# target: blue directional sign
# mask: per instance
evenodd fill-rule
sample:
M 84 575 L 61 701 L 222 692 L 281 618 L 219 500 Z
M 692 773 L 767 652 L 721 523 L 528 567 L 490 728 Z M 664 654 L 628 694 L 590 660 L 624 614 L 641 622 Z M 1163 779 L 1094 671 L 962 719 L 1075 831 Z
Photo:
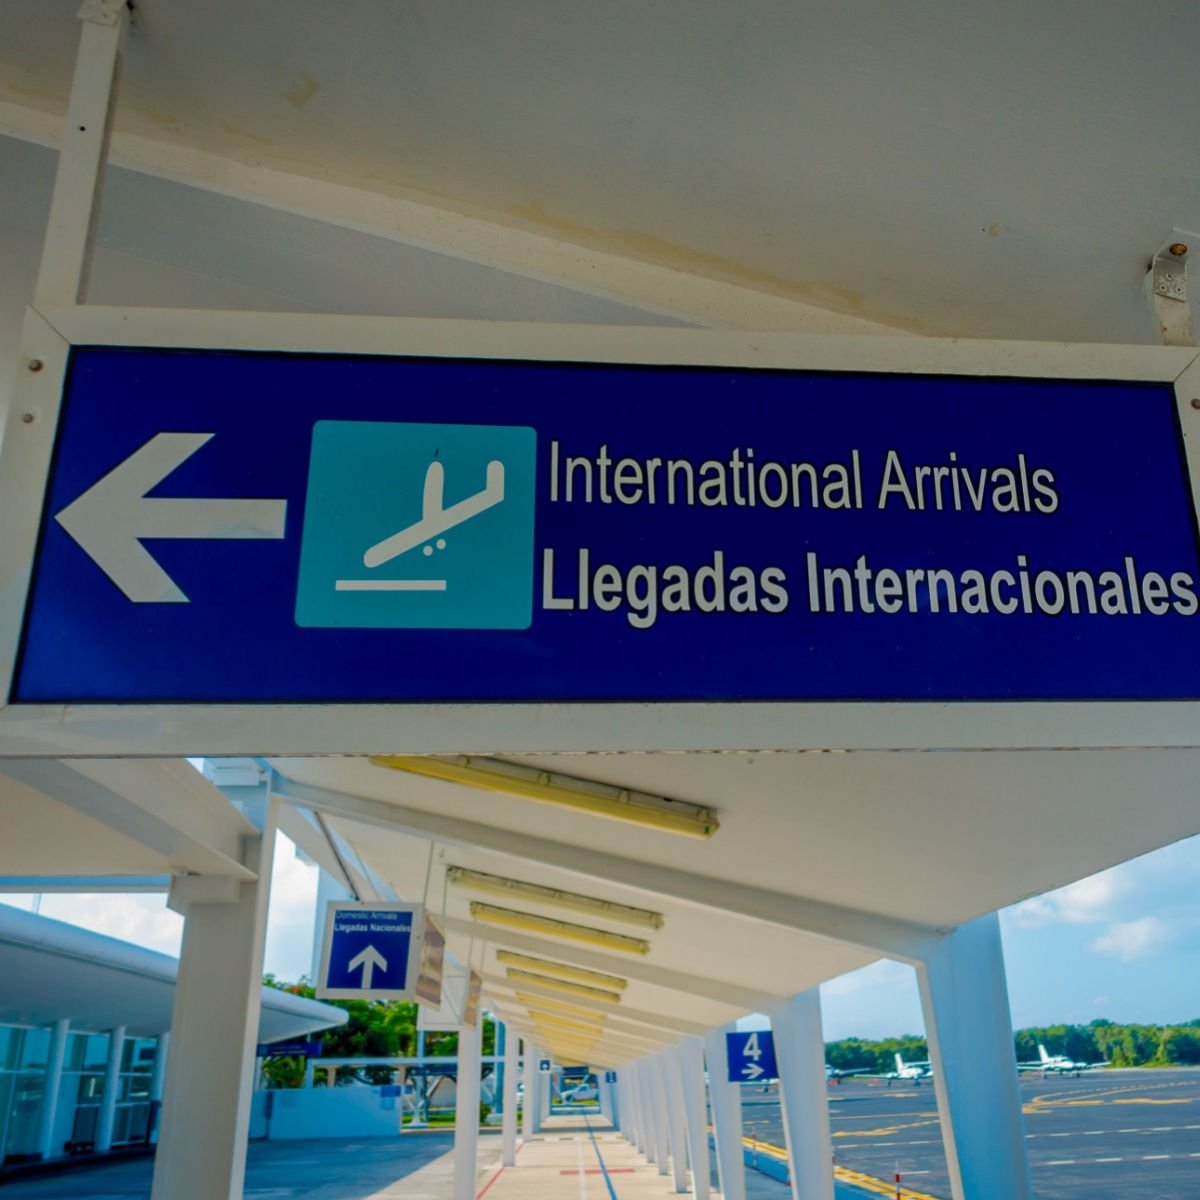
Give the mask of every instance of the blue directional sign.
M 731 1032 L 726 1034 L 726 1040 L 729 1081 L 745 1083 L 762 1082 L 779 1078 L 772 1032 L 767 1030 L 756 1030 L 747 1032 Z
M 319 1057 L 322 1052 L 322 1042 L 319 1038 L 312 1040 L 296 1040 L 280 1042 L 258 1044 L 255 1056 L 262 1058 L 277 1057 Z
M 377 902 L 361 903 L 337 901 L 329 905 L 326 921 L 326 934 L 316 995 L 320 998 L 401 1000 L 413 998 L 420 955 L 420 932 L 423 927 L 424 913 L 421 905 Z
M 1200 698 L 1200 563 L 1192 498 L 1172 386 L 1153 383 L 181 350 L 80 347 L 72 350 L 11 699 L 23 703 L 233 704 L 560 701 L 1151 699 Z
M 552 1061 L 548 1058 L 543 1058 L 539 1060 L 538 1069 L 540 1073 L 550 1073 L 552 1070 Z
M 613 1070 L 606 1070 L 604 1076 L 604 1082 L 607 1084 L 613 1084 L 617 1083 L 617 1072 Z

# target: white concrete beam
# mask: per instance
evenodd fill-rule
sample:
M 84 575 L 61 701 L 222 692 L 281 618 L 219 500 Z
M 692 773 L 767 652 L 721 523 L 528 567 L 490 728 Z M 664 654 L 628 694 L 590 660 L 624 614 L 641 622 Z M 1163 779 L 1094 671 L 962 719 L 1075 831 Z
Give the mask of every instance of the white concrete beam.
M 393 829 L 443 842 L 492 850 L 700 906 L 720 910 L 862 948 L 911 963 L 939 942 L 941 930 L 889 917 L 728 881 L 468 821 L 291 781 L 276 774 L 273 789 L 294 802 L 369 825 Z
M 183 760 L 91 760 L 5 759 L 0 765 L 0 773 L 14 778 L 105 824 L 117 832 L 165 857 L 174 869 L 199 874 L 225 875 L 240 879 L 253 879 L 253 873 L 241 862 L 242 840 L 257 836 L 258 830 Z

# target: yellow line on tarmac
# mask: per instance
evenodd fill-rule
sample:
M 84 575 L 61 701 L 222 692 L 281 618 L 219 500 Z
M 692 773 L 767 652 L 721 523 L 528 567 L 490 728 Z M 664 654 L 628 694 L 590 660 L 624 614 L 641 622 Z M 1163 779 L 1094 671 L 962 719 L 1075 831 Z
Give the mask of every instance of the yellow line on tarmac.
M 874 1193 L 895 1198 L 897 1194 L 894 1182 L 889 1182 L 867 1174 L 834 1165 L 834 1174 L 836 1179 Z M 748 1137 L 743 1137 L 744 1144 L 769 1156 L 787 1162 L 787 1151 L 770 1143 L 758 1141 Z M 902 1187 L 899 1193 L 899 1200 L 939 1200 L 939 1198 Z

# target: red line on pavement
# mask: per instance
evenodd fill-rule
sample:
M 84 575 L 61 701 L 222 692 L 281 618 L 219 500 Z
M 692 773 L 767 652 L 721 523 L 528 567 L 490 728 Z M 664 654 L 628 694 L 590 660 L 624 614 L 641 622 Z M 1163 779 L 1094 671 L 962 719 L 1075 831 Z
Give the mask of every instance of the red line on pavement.
M 475 1200 L 482 1200 L 482 1198 L 490 1189 L 507 1168 L 502 1166 L 495 1174 L 476 1195 Z M 522 1140 L 516 1147 L 515 1153 L 518 1155 L 526 1143 Z

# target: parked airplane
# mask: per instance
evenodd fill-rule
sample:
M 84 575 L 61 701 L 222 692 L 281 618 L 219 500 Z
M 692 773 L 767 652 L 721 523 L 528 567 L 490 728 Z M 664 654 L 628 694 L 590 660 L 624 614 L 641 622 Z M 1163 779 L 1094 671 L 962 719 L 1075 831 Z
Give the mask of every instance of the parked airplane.
M 932 1073 L 931 1063 L 927 1061 L 905 1062 L 900 1053 L 895 1053 L 895 1071 L 883 1073 L 871 1073 L 860 1071 L 843 1071 L 833 1073 L 840 1077 L 872 1078 L 885 1079 L 889 1087 L 894 1080 L 904 1080 L 913 1082 L 915 1086 L 920 1086 L 920 1082 L 931 1077 Z M 826 1066 L 827 1076 L 831 1074 L 832 1069 Z
M 1073 1060 L 1065 1055 L 1049 1055 L 1044 1045 L 1038 1044 L 1039 1060 L 1018 1063 L 1018 1070 L 1023 1071 L 1038 1071 L 1044 1074 L 1073 1074 L 1077 1076 L 1084 1071 L 1110 1065 L 1107 1061 L 1087 1062 Z

